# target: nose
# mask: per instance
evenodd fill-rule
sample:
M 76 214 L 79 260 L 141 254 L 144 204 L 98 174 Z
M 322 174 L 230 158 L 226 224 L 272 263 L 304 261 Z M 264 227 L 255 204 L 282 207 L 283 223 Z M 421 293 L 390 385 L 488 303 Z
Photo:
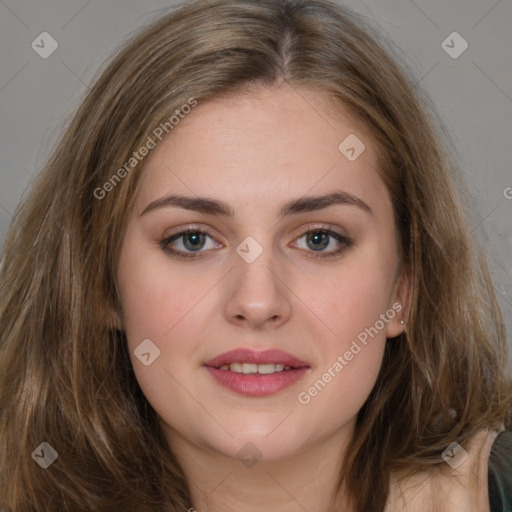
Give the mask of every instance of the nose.
M 287 322 L 290 318 L 292 307 L 290 300 L 291 291 L 285 274 L 275 269 L 270 257 L 266 256 L 271 250 L 265 250 L 256 261 L 249 263 L 236 256 L 235 268 L 229 274 L 230 284 L 224 310 L 225 317 L 230 322 L 240 326 L 244 326 L 256 329 L 263 329 L 271 327 L 277 327 Z

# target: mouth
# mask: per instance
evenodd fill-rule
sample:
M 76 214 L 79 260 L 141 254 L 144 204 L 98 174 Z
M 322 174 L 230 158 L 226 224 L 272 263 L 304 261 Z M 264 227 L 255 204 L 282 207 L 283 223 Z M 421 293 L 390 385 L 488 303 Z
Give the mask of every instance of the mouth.
M 246 349 L 237 349 L 220 355 L 204 364 L 217 383 L 230 390 L 243 395 L 260 397 L 276 393 L 298 381 L 310 370 L 310 364 L 280 350 L 270 350 L 259 352 Z
M 231 371 L 236 373 L 240 373 L 248 375 L 254 374 L 258 374 L 262 375 L 278 373 L 278 372 L 287 371 L 295 367 L 290 366 L 279 363 L 271 363 L 259 364 L 236 362 L 237 363 L 226 364 L 216 368 L 225 371 Z
M 240 348 L 222 354 L 204 363 L 206 366 L 213 367 L 218 369 L 234 371 L 238 373 L 271 373 L 309 366 L 307 362 L 303 361 L 292 355 L 277 349 L 272 349 L 258 352 L 250 349 Z

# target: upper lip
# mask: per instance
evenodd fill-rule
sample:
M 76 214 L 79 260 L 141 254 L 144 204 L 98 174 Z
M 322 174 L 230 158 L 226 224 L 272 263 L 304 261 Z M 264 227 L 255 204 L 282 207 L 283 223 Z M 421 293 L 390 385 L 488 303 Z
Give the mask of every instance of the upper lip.
M 242 363 L 265 364 L 272 363 L 277 364 L 281 364 L 295 368 L 309 366 L 309 364 L 287 353 L 277 349 L 271 349 L 263 351 L 256 351 L 244 348 L 240 348 L 224 353 L 204 363 L 207 367 L 208 366 L 217 368 L 224 365 L 234 363 Z

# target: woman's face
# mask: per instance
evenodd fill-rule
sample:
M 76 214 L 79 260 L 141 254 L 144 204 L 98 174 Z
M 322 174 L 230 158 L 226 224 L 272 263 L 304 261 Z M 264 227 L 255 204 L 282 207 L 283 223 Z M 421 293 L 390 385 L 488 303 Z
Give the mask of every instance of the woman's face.
M 398 257 L 391 201 L 385 186 L 375 170 L 377 163 L 374 147 L 364 130 L 350 118 L 335 118 L 322 107 L 322 93 L 285 86 L 242 97 L 200 103 L 150 153 L 145 164 L 142 186 L 123 241 L 118 274 L 125 329 L 135 375 L 145 396 L 157 412 L 169 441 L 179 438 L 214 453 L 240 458 L 251 442 L 264 459 L 278 459 L 310 448 L 341 430 L 352 427 L 357 414 L 374 386 L 381 363 L 386 339 L 403 331 L 401 305 L 405 297 L 404 280 L 396 279 Z M 247 352 L 221 356 L 236 349 Z

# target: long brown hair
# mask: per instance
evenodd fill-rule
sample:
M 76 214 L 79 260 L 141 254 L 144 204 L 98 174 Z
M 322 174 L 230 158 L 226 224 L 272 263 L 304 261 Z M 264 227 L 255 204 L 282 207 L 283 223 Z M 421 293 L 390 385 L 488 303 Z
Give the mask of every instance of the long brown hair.
M 368 130 L 379 153 L 379 170 L 393 200 L 401 263 L 411 273 L 414 291 L 407 333 L 388 342 L 377 383 L 360 411 L 340 480 L 358 512 L 382 512 L 389 494 L 390 475 L 432 470 L 444 464 L 440 454 L 454 440 L 462 445 L 483 428 L 511 424 L 512 387 L 508 373 L 504 326 L 484 255 L 470 224 L 464 184 L 452 151 L 441 142 L 449 139 L 428 99 L 414 83 L 393 48 L 362 18 L 328 0 L 211 0 L 192 2 L 156 20 L 120 49 L 87 95 L 30 192 L 17 211 L 5 243 L 0 280 L 0 505 L 10 511 L 186 511 L 191 505 L 189 483 L 159 429 L 156 414 L 140 390 L 131 367 L 124 333 L 116 325 L 112 312 L 119 311 L 116 269 L 128 211 L 132 208 L 143 164 L 122 168 L 158 127 L 192 98 L 199 103 L 218 96 L 286 82 L 294 88 L 310 87 L 327 92 L 334 104 L 349 110 Z M 45 441 L 59 454 L 53 465 L 43 470 L 31 455 Z

